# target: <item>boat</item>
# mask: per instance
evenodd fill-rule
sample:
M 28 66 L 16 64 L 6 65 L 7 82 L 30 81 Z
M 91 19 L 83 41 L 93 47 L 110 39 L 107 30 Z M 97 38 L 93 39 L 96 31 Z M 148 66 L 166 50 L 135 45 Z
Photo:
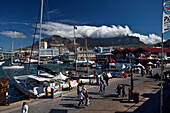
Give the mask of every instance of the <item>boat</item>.
M 55 76 L 48 73 L 43 73 L 41 74 L 26 75 L 18 76 L 14 76 L 14 81 L 17 88 L 18 89 L 24 94 L 28 96 L 31 95 L 32 98 L 35 98 L 44 96 L 48 93 L 46 92 L 51 92 L 51 88 L 59 88 L 60 86 L 59 82 L 58 81 L 54 81 L 52 78 Z
M 2 66 L 2 64 L 6 63 L 4 61 L 0 61 L 0 66 Z
M 40 64 L 40 60 L 41 38 L 41 29 L 43 9 L 43 0 L 42 0 L 41 5 L 41 11 L 40 26 L 39 49 L 38 60 L 37 73 L 35 74 L 28 75 L 14 76 L 14 81 L 17 88 L 19 90 L 24 94 L 28 96 L 31 96 L 31 98 L 35 98 L 44 96 L 48 94 L 48 92 L 54 92 L 50 90 L 52 89 L 50 88 L 56 89 L 60 89 L 60 82 L 54 79 L 53 78 L 58 75 L 57 73 L 41 65 Z M 35 36 L 34 37 L 35 39 Z
M 1 105 L 5 102 L 6 96 L 6 92 L 9 87 L 9 79 L 0 79 L 0 105 Z
M 10 79 L 6 72 L 2 69 L 4 72 L 6 76 L 6 78 L 0 78 L 0 105 L 4 104 L 4 103 L 6 99 L 6 96 L 7 92 L 6 94 L 8 87 L 9 89 L 9 83 Z
M 9 64 L 8 66 L 4 66 L 1 68 L 6 69 L 24 69 L 24 65 L 23 65 L 19 63 L 13 63 L 13 41 L 12 44 L 12 49 L 11 53 L 12 51 L 11 58 L 11 64 Z
M 84 60 L 76 60 L 76 63 L 75 61 L 74 59 L 73 64 L 74 68 L 76 65 L 74 64 L 77 64 L 78 68 L 80 66 L 87 66 L 87 61 L 84 57 Z M 95 61 L 90 61 L 89 59 L 88 64 L 88 65 L 92 65 L 95 64 Z

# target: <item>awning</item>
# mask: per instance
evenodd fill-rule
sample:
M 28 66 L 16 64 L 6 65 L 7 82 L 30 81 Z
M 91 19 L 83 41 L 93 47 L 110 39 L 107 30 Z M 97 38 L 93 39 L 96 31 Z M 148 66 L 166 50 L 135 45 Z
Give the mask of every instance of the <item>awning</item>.
M 149 60 L 145 57 L 140 57 L 140 60 Z

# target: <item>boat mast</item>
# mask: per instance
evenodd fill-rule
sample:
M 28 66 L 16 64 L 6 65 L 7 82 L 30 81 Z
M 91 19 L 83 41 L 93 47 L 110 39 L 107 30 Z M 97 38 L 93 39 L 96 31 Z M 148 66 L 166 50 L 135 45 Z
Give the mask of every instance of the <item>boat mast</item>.
M 87 44 L 87 38 L 85 38 L 86 50 L 86 54 L 87 66 L 87 72 L 89 77 L 89 70 L 88 57 L 88 53 L 87 49 L 88 51 Z
M 41 41 L 41 32 L 42 28 L 41 27 L 42 23 L 43 9 L 43 0 L 41 0 L 41 11 L 40 24 L 40 30 L 39 43 L 39 52 L 38 61 L 38 65 L 40 65 L 40 55 Z M 38 75 L 40 73 L 38 69 Z
M 11 58 L 11 64 L 13 64 L 13 42 L 12 40 L 12 45 Z

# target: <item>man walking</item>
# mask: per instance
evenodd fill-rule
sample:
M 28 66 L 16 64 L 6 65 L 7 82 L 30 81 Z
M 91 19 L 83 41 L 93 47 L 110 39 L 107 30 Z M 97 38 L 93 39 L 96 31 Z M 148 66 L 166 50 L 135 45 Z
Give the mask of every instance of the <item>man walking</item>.
M 84 96 L 82 90 L 79 92 L 79 102 L 78 106 L 80 106 L 81 102 L 83 105 L 83 100 Z
M 23 101 L 22 112 L 23 113 L 28 113 L 28 106 L 25 101 L 24 103 Z

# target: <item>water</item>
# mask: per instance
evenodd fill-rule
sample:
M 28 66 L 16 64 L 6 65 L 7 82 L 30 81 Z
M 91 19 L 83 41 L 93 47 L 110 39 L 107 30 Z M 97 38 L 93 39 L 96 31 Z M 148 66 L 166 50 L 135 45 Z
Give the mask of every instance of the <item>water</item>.
M 11 80 L 10 79 L 9 86 L 10 86 L 8 90 L 7 89 L 9 96 L 10 94 L 10 102 L 12 103 L 26 99 L 28 99 L 28 97 L 23 94 L 16 88 L 14 83 L 13 76 L 20 76 L 30 74 L 35 74 L 37 71 L 37 64 L 30 64 L 30 68 L 28 72 L 28 68 L 29 64 L 25 64 L 25 68 L 23 69 L 13 69 L 5 70 L 8 75 L 9 76 Z M 63 69 L 65 67 L 69 68 L 67 67 L 73 68 L 72 65 L 67 64 L 69 63 L 62 64 L 51 63 L 47 64 L 41 64 L 44 66 L 58 73 L 60 72 L 65 73 L 63 72 L 68 71 Z M 0 78 L 1 78 L 5 77 L 5 73 L 3 71 L 1 67 L 0 68 Z M 87 68 L 85 67 L 78 67 L 78 70 L 87 70 Z M 89 73 L 93 75 L 94 69 L 89 69 Z M 96 70 L 98 74 L 102 73 L 103 72 L 99 69 L 96 69 Z M 7 65 L 11 62 L 7 61 L 4 65 Z

